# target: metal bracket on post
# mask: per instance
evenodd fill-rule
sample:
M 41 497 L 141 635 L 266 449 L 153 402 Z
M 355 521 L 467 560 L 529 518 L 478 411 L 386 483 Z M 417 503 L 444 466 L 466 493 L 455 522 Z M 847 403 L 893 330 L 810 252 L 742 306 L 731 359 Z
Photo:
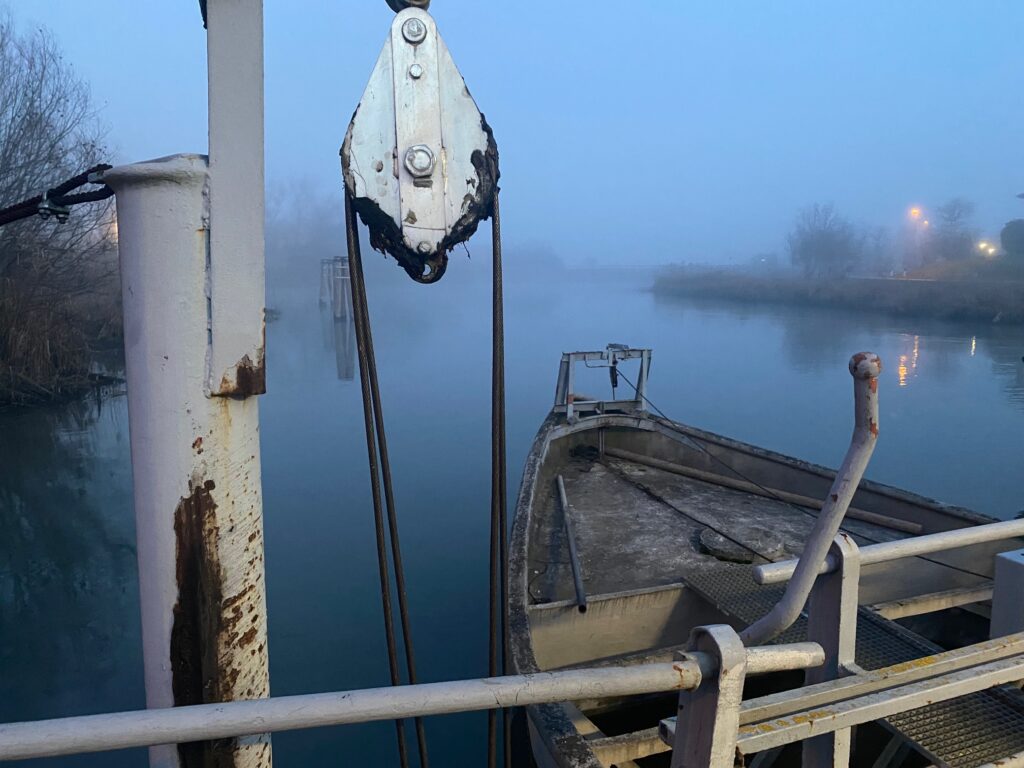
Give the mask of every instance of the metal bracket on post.
M 671 768 L 733 768 L 735 762 L 741 702 L 747 667 L 747 652 L 735 631 L 727 625 L 713 625 L 695 628 L 688 645 L 689 651 L 706 653 L 717 660 L 717 670 L 702 670 L 703 677 L 701 685 L 695 690 L 681 693 L 673 746 Z
M 822 666 L 806 669 L 805 686 L 828 681 L 849 675 L 849 669 L 854 663 L 860 570 L 859 550 L 854 540 L 847 533 L 840 533 L 834 538 L 829 553 L 838 565 L 835 570 L 818 576 L 810 595 L 807 607 L 808 624 L 807 641 L 819 643 L 825 653 L 825 662 Z M 804 741 L 802 765 L 806 768 L 845 768 L 849 765 L 851 738 L 851 729 L 844 729 Z

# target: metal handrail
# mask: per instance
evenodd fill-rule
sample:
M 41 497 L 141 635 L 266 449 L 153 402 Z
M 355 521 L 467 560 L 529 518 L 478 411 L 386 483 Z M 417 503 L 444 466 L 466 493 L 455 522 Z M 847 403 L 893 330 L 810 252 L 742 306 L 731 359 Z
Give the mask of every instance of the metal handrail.
M 861 352 L 851 358 L 849 369 L 854 379 L 855 427 L 849 448 L 793 572 L 785 593 L 769 613 L 740 632 L 739 636 L 745 646 L 762 643 L 775 637 L 793 624 L 803 610 L 828 551 L 860 483 L 877 441 L 879 419 L 878 414 L 877 379 L 881 369 L 881 362 L 876 354 Z
M 859 559 L 862 566 L 984 543 L 992 542 L 1024 535 L 1024 520 L 1012 520 L 874 544 L 859 549 Z M 753 578 L 760 585 L 781 583 L 791 579 L 796 571 L 799 560 L 789 560 L 753 567 Z M 820 565 L 818 574 L 834 572 L 838 565 L 834 556 L 830 555 Z
M 586 699 L 604 698 L 698 688 L 703 677 L 713 673 L 718 662 L 706 653 L 691 653 L 676 662 L 556 671 L 522 675 L 271 698 L 74 717 L 0 725 L 0 761 L 47 757 L 223 738 L 300 729 Z M 824 651 L 815 642 L 746 649 L 749 674 L 803 669 L 824 663 Z

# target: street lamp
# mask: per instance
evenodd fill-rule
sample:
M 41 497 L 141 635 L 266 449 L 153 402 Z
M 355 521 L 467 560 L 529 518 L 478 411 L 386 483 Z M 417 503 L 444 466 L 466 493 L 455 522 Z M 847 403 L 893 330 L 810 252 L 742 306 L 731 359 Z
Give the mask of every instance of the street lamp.
M 916 220 L 920 218 L 921 214 L 921 209 L 915 206 L 911 208 L 909 212 L 910 218 Z
M 990 246 L 988 242 L 983 240 L 978 243 L 978 248 L 983 251 L 987 251 Z

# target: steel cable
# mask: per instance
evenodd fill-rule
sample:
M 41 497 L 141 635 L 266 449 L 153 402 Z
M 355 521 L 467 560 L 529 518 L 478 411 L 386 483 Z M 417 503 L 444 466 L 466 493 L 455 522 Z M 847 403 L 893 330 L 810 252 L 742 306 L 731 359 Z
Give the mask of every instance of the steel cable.
M 73 194 L 68 194 L 73 190 L 86 184 L 99 182 L 90 182 L 90 176 L 111 169 L 109 164 L 98 164 L 83 172 L 40 194 L 6 207 L 0 210 L 0 226 L 33 216 L 40 213 L 40 205 L 45 201 L 61 208 L 83 203 L 100 201 L 111 197 L 114 193 L 112 189 L 103 184 L 99 189 Z
M 417 683 L 417 678 L 406 590 L 392 480 L 372 337 L 358 235 L 356 216 L 350 197 L 346 194 L 345 203 L 346 234 L 348 245 L 355 331 L 359 364 L 369 468 L 370 472 L 380 584 L 390 673 L 392 685 L 401 685 L 393 615 L 386 539 L 390 536 L 390 541 L 407 671 L 410 683 Z M 423 718 L 414 718 L 421 768 L 428 768 L 429 762 Z M 408 754 L 403 720 L 395 720 L 400 763 L 403 768 L 408 767 Z M 385 534 L 384 507 L 387 513 L 387 535 Z M 384 505 L 381 498 L 381 480 L 383 476 Z
M 490 558 L 490 586 L 489 676 L 505 674 L 507 666 L 507 553 L 508 547 L 507 524 L 504 343 L 503 308 L 503 281 L 499 195 L 496 190 L 492 208 L 492 318 L 491 499 Z M 488 768 L 495 768 L 497 764 L 497 709 L 488 712 Z M 506 768 L 510 765 L 510 719 L 508 711 L 502 710 L 504 752 Z

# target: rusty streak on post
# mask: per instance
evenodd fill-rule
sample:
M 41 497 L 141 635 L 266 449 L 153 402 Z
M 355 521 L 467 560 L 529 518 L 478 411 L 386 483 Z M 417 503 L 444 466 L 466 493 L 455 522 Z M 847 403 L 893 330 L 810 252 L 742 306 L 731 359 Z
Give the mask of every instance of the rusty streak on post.
M 174 607 L 170 654 L 172 669 L 172 684 L 175 706 L 215 703 L 231 700 L 240 670 L 235 666 L 223 666 L 219 660 L 219 649 L 223 647 L 242 647 L 252 643 L 258 633 L 254 626 L 240 635 L 239 625 L 244 617 L 241 603 L 253 585 L 227 600 L 223 599 L 223 572 L 218 558 L 216 505 L 212 493 L 216 487 L 213 480 L 190 484 L 191 494 L 181 500 L 175 511 L 177 602 Z M 182 768 L 231 768 L 235 765 L 236 746 L 234 738 L 207 742 L 182 743 L 177 746 Z

